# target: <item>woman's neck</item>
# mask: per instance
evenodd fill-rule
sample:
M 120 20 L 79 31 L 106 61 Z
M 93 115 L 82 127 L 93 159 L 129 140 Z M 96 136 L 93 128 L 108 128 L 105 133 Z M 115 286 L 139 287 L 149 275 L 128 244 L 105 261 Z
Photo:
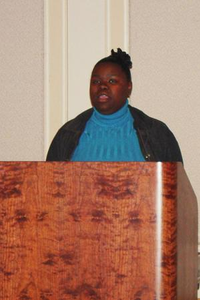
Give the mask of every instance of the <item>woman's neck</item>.
M 94 107 L 94 112 L 92 117 L 94 122 L 95 122 L 101 125 L 116 125 L 119 123 L 123 122 L 126 118 L 128 114 L 129 111 L 128 106 L 128 100 L 127 100 L 123 107 L 119 109 L 119 110 L 112 114 L 107 115 L 99 113 Z

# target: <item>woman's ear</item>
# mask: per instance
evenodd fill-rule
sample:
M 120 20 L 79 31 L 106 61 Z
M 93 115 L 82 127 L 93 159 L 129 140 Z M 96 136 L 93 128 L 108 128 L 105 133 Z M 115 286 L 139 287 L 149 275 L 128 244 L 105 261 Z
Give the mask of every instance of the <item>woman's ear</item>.
M 128 84 L 128 99 L 130 97 L 132 90 L 132 84 L 131 80 Z

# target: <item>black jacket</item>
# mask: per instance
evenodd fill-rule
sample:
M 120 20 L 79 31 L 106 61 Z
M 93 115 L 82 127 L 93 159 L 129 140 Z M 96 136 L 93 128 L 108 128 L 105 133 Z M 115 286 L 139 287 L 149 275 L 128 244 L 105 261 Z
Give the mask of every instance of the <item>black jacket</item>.
M 162 122 L 152 118 L 148 116 L 141 111 L 129 105 L 130 111 L 134 119 L 134 126 L 136 130 L 142 152 L 146 161 L 177 162 L 179 161 L 182 162 L 182 157 L 179 146 L 173 134 L 166 125 Z M 92 108 L 85 111 L 73 119 L 64 124 L 58 131 L 53 140 L 50 146 L 47 156 L 47 161 L 68 161 L 70 160 L 75 149 L 78 144 L 80 137 L 84 130 L 86 124 L 93 112 L 93 108 Z

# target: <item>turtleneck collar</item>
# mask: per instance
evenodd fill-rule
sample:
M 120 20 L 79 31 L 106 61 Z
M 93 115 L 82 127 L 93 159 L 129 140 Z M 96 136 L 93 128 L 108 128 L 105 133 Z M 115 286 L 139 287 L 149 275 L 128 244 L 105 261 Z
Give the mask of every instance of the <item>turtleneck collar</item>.
M 92 116 L 92 120 L 99 125 L 120 125 L 126 121 L 129 116 L 128 100 L 126 100 L 126 102 L 123 107 L 116 112 L 112 114 L 107 115 L 99 113 L 94 107 L 94 111 Z

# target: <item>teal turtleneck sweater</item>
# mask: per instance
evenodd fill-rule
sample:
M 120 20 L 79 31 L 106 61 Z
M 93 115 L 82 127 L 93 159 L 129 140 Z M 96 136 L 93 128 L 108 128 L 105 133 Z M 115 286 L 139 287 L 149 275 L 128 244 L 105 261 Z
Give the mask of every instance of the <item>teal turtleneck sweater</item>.
M 80 138 L 79 143 L 72 157 L 72 161 L 145 161 L 140 148 L 138 138 L 135 130 L 133 126 L 134 121 L 128 107 L 128 100 L 125 105 L 118 111 L 110 115 L 104 115 L 100 113 L 94 108 L 94 111 L 91 117 L 88 121 L 85 128 L 83 133 Z

